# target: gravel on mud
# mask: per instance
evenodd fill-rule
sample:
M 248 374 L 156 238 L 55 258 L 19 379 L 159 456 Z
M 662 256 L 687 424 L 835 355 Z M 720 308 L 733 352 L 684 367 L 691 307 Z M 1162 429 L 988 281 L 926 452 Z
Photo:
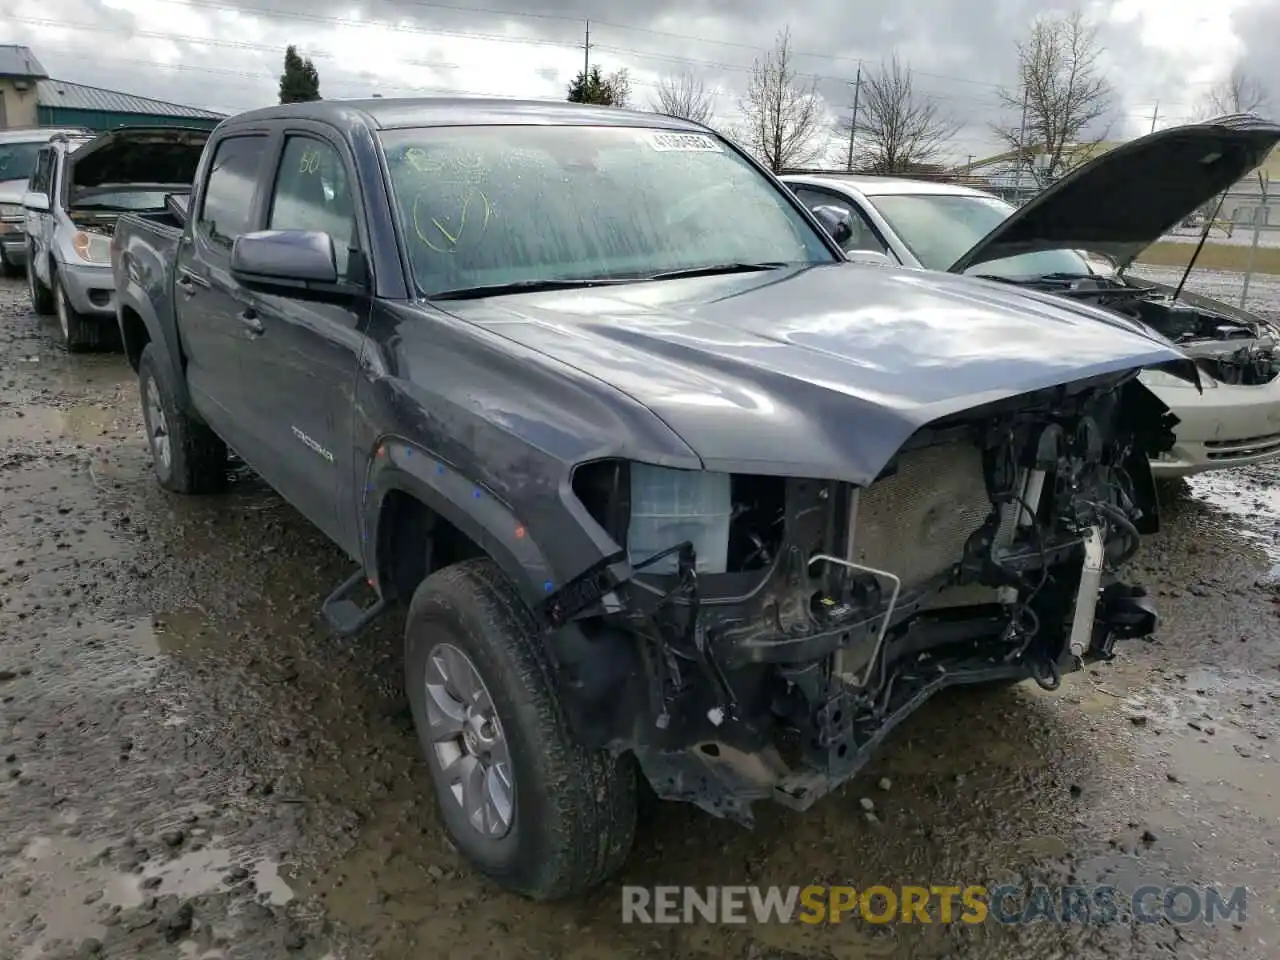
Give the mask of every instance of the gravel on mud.
M 203 499 L 165 495 L 150 476 L 133 375 L 119 354 L 71 358 L 58 344 L 54 325 L 33 315 L 21 284 L 0 284 L 0 957 L 263 958 L 735 958 L 1152 957 L 1275 958 L 1280 946 L 1275 880 L 1280 822 L 1280 497 L 1273 468 L 1233 471 L 1168 488 L 1165 530 L 1146 541 L 1136 563 L 1164 616 L 1155 641 L 1124 644 L 1116 661 L 1068 677 L 1054 694 L 1032 686 L 940 696 L 896 734 L 869 770 L 803 815 L 763 806 L 751 832 L 676 804 L 648 810 L 624 875 L 583 902 L 539 906 L 497 891 L 471 874 L 437 829 L 430 791 L 399 679 L 402 618 L 394 614 L 357 642 L 335 641 L 317 618 L 321 599 L 349 572 L 335 549 L 249 472 L 238 471 L 230 493 Z M 1145 884 L 1248 889 L 1244 922 L 1058 923 L 623 924 L 620 885 L 880 885 L 1109 884 L 1128 893 Z

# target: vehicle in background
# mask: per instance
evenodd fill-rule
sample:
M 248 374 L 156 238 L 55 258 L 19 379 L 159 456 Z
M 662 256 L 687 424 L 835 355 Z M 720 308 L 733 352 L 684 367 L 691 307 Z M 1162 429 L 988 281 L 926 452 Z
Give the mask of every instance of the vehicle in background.
M 13 277 L 21 275 L 25 261 L 26 248 L 24 230 L 24 214 L 22 200 L 29 179 L 35 168 L 40 149 L 54 136 L 60 134 L 91 134 L 83 128 L 43 127 L 0 128 L 0 276 Z
M 114 285 L 110 261 L 110 242 L 117 218 L 123 212 L 164 211 L 168 196 L 189 191 L 208 131 L 173 127 L 126 127 L 98 136 L 58 135 L 41 147 L 23 196 L 26 270 L 33 310 L 42 315 L 56 313 L 67 350 L 76 352 L 93 349 L 118 342 Z
M 354 635 L 393 601 L 406 601 L 405 686 L 447 834 L 472 864 L 506 887 L 540 899 L 580 894 L 621 867 L 633 840 L 638 770 L 660 795 L 750 823 L 753 802 L 770 798 L 801 810 L 857 772 L 893 728 L 943 687 L 1034 679 L 1050 690 L 1084 661 L 1109 657 L 1116 640 L 1152 632 L 1154 608 L 1116 573 L 1157 523 L 1147 458 L 1172 442 L 1169 413 L 1136 379 L 1144 366 L 1188 363 L 1169 343 L 1105 311 L 964 278 L 848 262 L 816 217 L 754 160 L 704 126 L 650 113 L 549 102 L 373 99 L 272 106 L 223 121 L 208 142 L 187 207 L 119 218 L 112 252 L 122 339 L 138 380 L 155 473 L 165 489 L 192 494 L 222 488 L 230 447 L 358 565 L 321 608 L 337 634 Z
M 1156 476 L 1171 477 L 1269 460 L 1280 455 L 1280 328 L 1273 322 L 1219 301 L 1125 274 L 1138 254 L 1263 162 L 1280 138 L 1280 126 L 1251 116 L 1234 116 L 1163 130 L 1122 145 L 1089 162 L 1018 208 L 988 193 L 952 184 L 877 177 L 836 175 L 787 175 L 782 178 L 808 206 L 832 208 L 852 224 L 843 248 L 884 252 L 906 266 L 978 276 L 1103 307 L 1145 324 L 1177 344 L 1198 366 L 1198 383 L 1163 371 L 1145 371 L 1141 380 L 1179 417 L 1176 445 L 1152 462 Z M 1099 255 L 1111 264 L 1109 269 L 1097 269 Z

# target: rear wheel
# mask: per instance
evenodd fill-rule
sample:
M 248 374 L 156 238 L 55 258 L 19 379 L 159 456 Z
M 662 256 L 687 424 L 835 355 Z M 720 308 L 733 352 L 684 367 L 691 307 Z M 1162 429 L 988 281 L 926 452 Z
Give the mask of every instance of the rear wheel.
M 153 344 L 147 344 L 141 355 L 138 369 L 144 425 L 156 475 L 161 486 L 175 492 L 189 494 L 213 493 L 223 489 L 227 482 L 227 450 L 224 443 L 209 427 L 186 411 L 178 402 L 171 367 Z
M 452 841 L 479 871 L 509 890 L 543 901 L 574 896 L 596 887 L 623 866 L 633 842 L 636 814 L 636 774 L 631 759 L 583 748 L 571 738 L 550 682 L 540 635 L 529 612 L 492 560 L 479 559 L 448 566 L 425 579 L 414 594 L 406 624 L 406 685 L 414 719 L 434 783 L 439 814 Z
M 55 309 L 54 299 L 51 291 L 39 279 L 35 272 L 34 255 L 29 246 L 26 270 L 30 298 L 33 310 L 37 315 L 46 316 L 51 315 Z
M 64 342 L 68 351 L 74 353 L 89 352 L 107 348 L 111 343 L 111 329 L 107 323 L 91 317 L 87 317 L 75 310 L 70 301 L 61 277 L 55 273 L 53 294 L 55 309 Z

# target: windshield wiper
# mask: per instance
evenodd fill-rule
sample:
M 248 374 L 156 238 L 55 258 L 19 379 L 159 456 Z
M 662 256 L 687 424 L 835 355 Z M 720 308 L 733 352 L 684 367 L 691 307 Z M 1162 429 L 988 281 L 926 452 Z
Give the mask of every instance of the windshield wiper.
M 764 271 L 782 268 L 791 265 L 785 262 L 776 261 L 774 262 L 731 262 L 665 271 L 640 278 L 644 280 L 662 280 L 735 273 Z
M 428 300 L 452 300 L 473 299 L 517 293 L 580 289 L 612 284 L 634 282 L 634 279 L 598 278 L 584 279 L 529 279 L 448 290 L 428 295 Z

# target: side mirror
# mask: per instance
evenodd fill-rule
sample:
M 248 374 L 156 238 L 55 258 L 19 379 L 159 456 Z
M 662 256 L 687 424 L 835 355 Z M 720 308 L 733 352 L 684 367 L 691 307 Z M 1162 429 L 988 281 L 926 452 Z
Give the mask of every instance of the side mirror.
M 37 191 L 29 191 L 24 195 L 23 202 L 24 207 L 38 211 L 47 212 L 50 208 L 49 198 L 44 194 Z
M 272 231 L 268 230 L 240 235 L 233 243 L 230 270 L 237 280 L 247 285 L 281 286 L 302 289 L 319 286 L 334 286 L 339 282 L 332 236 L 325 232 L 294 230 Z
M 896 261 L 887 254 L 882 252 L 873 250 L 853 249 L 846 252 L 846 259 L 851 262 L 876 266 L 891 266 L 896 265 Z
M 826 205 L 812 207 L 812 211 L 837 244 L 843 244 L 853 236 L 853 226 L 849 213 L 838 207 Z

